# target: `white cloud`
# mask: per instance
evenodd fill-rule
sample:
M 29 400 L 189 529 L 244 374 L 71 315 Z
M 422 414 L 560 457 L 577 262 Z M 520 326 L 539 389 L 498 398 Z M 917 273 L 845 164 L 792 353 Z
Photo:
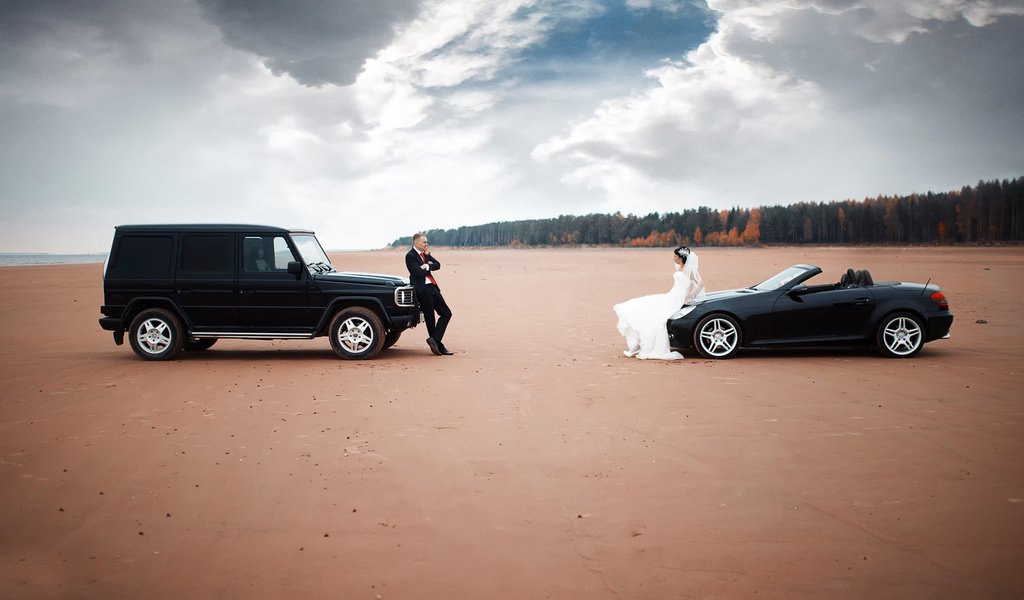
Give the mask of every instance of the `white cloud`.
M 435 0 L 424 5 L 419 17 L 402 29 L 394 43 L 380 53 L 378 59 L 383 62 L 406 68 L 416 84 L 425 88 L 450 87 L 472 80 L 490 80 L 514 58 L 514 53 L 535 43 L 544 37 L 549 15 L 542 10 L 538 10 L 534 0 L 466 0 L 457 3 Z
M 670 62 L 647 73 L 658 85 L 623 99 L 605 102 L 590 119 L 577 125 L 565 135 L 540 144 L 532 154 L 539 161 L 560 160 L 583 165 L 565 176 L 566 183 L 606 192 L 611 206 L 663 211 L 667 205 L 679 207 L 682 201 L 712 203 L 717 199 L 707 192 L 709 180 L 742 178 L 740 172 L 750 172 L 751 166 L 765 159 L 764 154 L 792 153 L 788 140 L 825 126 L 821 91 L 812 82 L 797 80 L 767 67 L 716 51 L 714 44 L 708 44 L 689 54 L 685 61 Z
M 986 177 L 1017 175 L 1024 157 L 1019 148 L 1006 155 L 1010 134 L 980 154 L 963 136 L 988 134 L 997 120 L 1017 131 L 1024 120 L 1019 107 L 992 102 L 984 90 L 1021 88 L 1019 59 L 1001 66 L 986 44 L 1000 48 L 1015 34 L 1020 49 L 1021 20 L 1014 21 L 1011 31 L 988 36 L 975 25 L 988 19 L 1024 11 L 1020 4 L 980 2 L 858 2 L 779 2 L 712 0 L 708 5 L 720 13 L 718 32 L 681 61 L 672 61 L 647 73 L 656 85 L 604 103 L 588 118 L 534 148 L 534 158 L 573 167 L 564 178 L 565 183 L 603 193 L 612 205 L 635 206 L 638 193 L 647 194 L 644 205 L 671 211 L 696 204 L 725 206 L 783 203 L 955 187 Z M 942 61 L 952 55 L 959 65 Z
M 407 71 L 382 61 L 371 60 L 356 81 L 353 92 L 365 123 L 370 126 L 388 129 L 401 129 L 413 127 L 427 117 L 427 111 L 433 103 L 432 98 L 420 91 L 411 81 Z

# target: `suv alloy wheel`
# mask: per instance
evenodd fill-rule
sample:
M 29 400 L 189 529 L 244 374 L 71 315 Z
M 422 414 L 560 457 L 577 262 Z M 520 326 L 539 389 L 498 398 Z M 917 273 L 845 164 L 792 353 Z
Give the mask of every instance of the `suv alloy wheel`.
M 384 329 L 380 319 L 373 311 L 360 307 L 353 307 L 339 311 L 332 320 L 330 327 L 330 340 L 332 347 L 338 356 L 345 359 L 362 359 L 375 357 L 384 347 Z
M 158 308 L 144 310 L 133 319 L 128 332 L 130 345 L 134 352 L 141 358 L 147 360 L 167 360 L 174 356 L 182 347 L 182 333 L 183 329 L 179 320 L 174 314 L 167 310 Z

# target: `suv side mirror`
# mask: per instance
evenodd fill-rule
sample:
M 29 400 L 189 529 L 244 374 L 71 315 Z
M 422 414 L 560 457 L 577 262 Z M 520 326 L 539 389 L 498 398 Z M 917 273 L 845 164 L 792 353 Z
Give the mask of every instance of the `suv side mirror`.
M 302 269 L 302 263 L 297 261 L 290 261 L 287 266 L 287 272 L 297 276 L 301 275 Z

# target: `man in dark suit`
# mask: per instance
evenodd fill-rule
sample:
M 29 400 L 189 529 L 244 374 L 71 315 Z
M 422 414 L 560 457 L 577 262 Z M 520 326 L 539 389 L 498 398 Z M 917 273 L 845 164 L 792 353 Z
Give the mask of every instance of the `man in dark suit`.
M 441 343 L 452 314 L 441 293 L 433 274 L 441 268 L 440 262 L 430 254 L 428 239 L 424 233 L 416 233 L 413 237 L 413 248 L 406 254 L 406 263 L 410 276 L 410 282 L 414 288 L 422 310 L 428 334 L 426 342 L 434 355 L 449 355 L 454 354 Z M 435 312 L 439 318 L 435 320 Z

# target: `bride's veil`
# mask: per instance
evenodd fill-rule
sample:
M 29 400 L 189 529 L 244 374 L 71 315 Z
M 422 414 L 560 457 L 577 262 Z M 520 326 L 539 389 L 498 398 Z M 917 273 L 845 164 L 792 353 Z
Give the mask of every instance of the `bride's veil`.
M 697 288 L 692 300 L 703 299 L 705 292 L 702 279 L 699 273 L 699 259 L 697 254 L 691 250 L 687 257 L 683 270 L 685 284 L 684 291 L 684 298 L 689 297 L 690 292 L 689 287 L 696 284 Z
M 686 259 L 686 262 L 684 266 L 684 272 L 688 279 L 692 276 L 693 271 L 698 271 L 699 264 L 699 260 L 697 254 L 691 250 L 689 254 Z

